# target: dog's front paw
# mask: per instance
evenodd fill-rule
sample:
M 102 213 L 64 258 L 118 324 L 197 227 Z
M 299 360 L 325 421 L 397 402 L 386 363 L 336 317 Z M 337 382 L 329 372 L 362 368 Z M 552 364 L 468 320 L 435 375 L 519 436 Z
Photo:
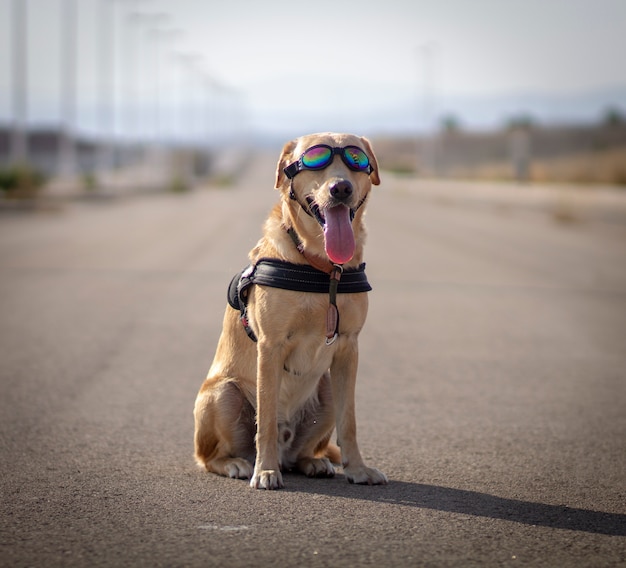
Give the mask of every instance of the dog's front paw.
M 349 483 L 373 485 L 380 485 L 387 484 L 388 480 L 385 474 L 376 469 L 363 466 L 352 468 L 345 468 L 344 473 Z
M 251 463 L 244 459 L 240 458 L 233 458 L 224 467 L 226 475 L 229 477 L 237 479 L 248 479 L 252 477 L 253 472 L 253 468 Z
M 281 471 L 277 470 L 262 470 L 259 472 L 255 471 L 250 482 L 250 486 L 253 488 L 260 489 L 275 490 L 284 487 Z
M 327 458 L 300 458 L 297 463 L 298 469 L 304 474 L 309 477 L 326 477 L 324 478 L 334 477 L 335 473 L 335 469 Z

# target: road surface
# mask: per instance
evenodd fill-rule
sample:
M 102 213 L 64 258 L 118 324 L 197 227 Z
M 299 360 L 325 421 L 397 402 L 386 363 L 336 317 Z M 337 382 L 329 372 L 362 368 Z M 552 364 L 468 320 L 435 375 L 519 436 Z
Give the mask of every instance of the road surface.
M 314 480 L 288 473 L 284 491 L 253 491 L 244 481 L 221 478 L 198 470 L 192 459 L 192 406 L 218 339 L 229 277 L 246 264 L 246 253 L 258 239 L 261 223 L 277 196 L 273 188 L 274 159 L 260 158 L 235 187 L 98 202 L 70 203 L 58 211 L 0 214 L 0 414 L 1 566 L 624 566 L 626 562 L 626 223 L 622 212 L 626 195 L 610 194 L 616 205 L 602 207 L 542 189 L 434 183 L 384 176 L 369 205 L 368 275 L 373 286 L 369 319 L 362 335 L 357 400 L 360 445 L 366 460 L 389 475 L 389 486 L 351 486 L 340 473 L 333 480 Z

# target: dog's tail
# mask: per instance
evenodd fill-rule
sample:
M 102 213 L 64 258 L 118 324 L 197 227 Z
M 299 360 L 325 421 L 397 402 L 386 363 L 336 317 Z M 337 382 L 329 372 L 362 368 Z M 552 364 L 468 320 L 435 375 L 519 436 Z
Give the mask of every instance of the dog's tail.
M 339 447 L 333 443 L 329 443 L 325 449 L 323 455 L 330 460 L 330 462 L 336 465 L 341 465 L 341 451 Z
M 333 464 L 341 466 L 342 465 L 341 458 L 341 449 L 335 444 L 330 442 L 331 433 L 330 433 L 320 441 L 315 449 L 314 454 L 315 458 L 327 458 Z

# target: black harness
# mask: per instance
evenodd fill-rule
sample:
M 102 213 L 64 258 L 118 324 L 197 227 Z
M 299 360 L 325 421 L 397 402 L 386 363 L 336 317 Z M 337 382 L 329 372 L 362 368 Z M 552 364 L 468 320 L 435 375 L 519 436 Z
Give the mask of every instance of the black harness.
M 233 277 L 228 289 L 228 302 L 231 307 L 240 311 L 240 320 L 248 336 L 256 342 L 257 338 L 250 324 L 247 312 L 249 289 L 253 284 L 302 292 L 329 294 L 329 306 L 326 319 L 326 344 L 330 345 L 338 338 L 339 328 L 339 313 L 336 302 L 336 293 L 355 293 L 368 292 L 372 290 L 365 274 L 365 262 L 353 269 L 345 269 L 340 265 L 328 262 L 328 269 L 307 253 L 301 240 L 294 229 L 285 227 L 296 248 L 310 264 L 296 264 L 276 259 L 263 258 L 250 265 Z M 325 223 L 317 205 L 311 197 L 307 197 L 306 205 L 298 199 L 293 187 L 293 176 L 285 172 L 291 180 L 289 197 L 298 203 L 303 210 L 323 227 Z M 367 194 L 350 213 L 350 219 L 353 220 L 357 211 L 366 202 Z
M 256 336 L 249 323 L 247 312 L 247 306 L 249 295 L 249 289 L 253 284 L 295 291 L 314 293 L 324 293 L 330 295 L 330 304 L 335 306 L 336 320 L 334 324 L 334 335 L 331 340 L 327 335 L 327 344 L 332 343 L 337 336 L 338 324 L 338 313 L 336 309 L 335 298 L 335 293 L 356 293 L 367 292 L 372 290 L 365 273 L 365 262 L 356 268 L 341 270 L 339 266 L 337 272 L 328 273 L 308 265 L 296 264 L 275 259 L 264 258 L 249 266 L 233 277 L 228 290 L 228 302 L 231 307 L 240 311 L 240 319 L 247 334 L 253 341 L 257 341 Z

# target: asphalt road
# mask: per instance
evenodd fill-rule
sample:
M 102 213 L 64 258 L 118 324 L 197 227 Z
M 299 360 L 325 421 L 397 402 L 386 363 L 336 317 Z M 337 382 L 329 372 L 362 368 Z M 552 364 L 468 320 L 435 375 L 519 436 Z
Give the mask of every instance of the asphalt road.
M 611 194 L 614 204 L 603 208 L 597 202 L 530 188 L 493 188 L 462 184 L 436 184 L 386 176 L 369 204 L 368 274 L 373 287 L 369 320 L 363 333 L 357 397 L 360 446 L 367 461 L 390 476 L 389 486 L 350 486 L 341 474 L 330 480 L 314 480 L 288 473 L 284 491 L 252 491 L 246 482 L 217 477 L 197 469 L 192 459 L 192 405 L 218 339 L 229 277 L 246 264 L 246 254 L 258 237 L 262 220 L 274 201 L 272 160 L 260 160 L 236 187 L 90 203 L 71 203 L 59 211 L 0 214 L 0 420 L 0 566 L 625 566 L 626 554 L 626 220 L 622 213 L 626 196 Z

